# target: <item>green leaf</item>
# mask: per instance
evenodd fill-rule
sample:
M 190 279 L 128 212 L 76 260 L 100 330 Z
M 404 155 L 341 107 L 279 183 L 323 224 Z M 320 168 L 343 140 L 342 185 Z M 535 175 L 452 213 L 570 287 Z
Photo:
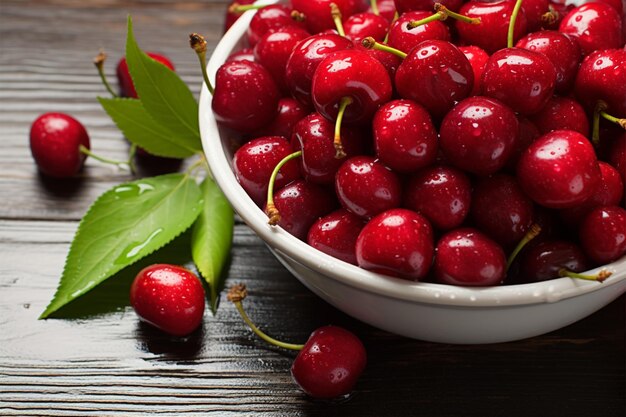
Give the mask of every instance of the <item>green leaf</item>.
M 192 257 L 200 273 L 209 285 L 211 309 L 215 314 L 219 299 L 219 294 L 223 286 L 225 277 L 223 269 L 229 255 L 233 237 L 234 213 L 232 208 L 219 188 L 212 179 L 208 178 L 201 185 L 204 203 L 202 211 L 195 223 L 192 232 Z
M 201 146 L 198 117 L 198 104 L 188 87 L 175 72 L 151 58 L 139 48 L 133 34 L 132 20 L 129 15 L 128 22 L 128 30 L 126 48 L 126 58 L 133 83 L 143 106 L 150 116 L 178 137 L 183 137 L 196 144 L 198 150 Z
M 97 98 L 104 109 L 129 141 L 143 148 L 150 153 L 157 156 L 176 158 L 186 158 L 201 150 L 197 141 L 184 136 L 178 136 L 172 133 L 148 114 L 140 101 L 136 99 L 122 98 Z
M 194 180 L 187 175 L 177 173 L 139 180 L 116 186 L 102 194 L 93 204 L 81 221 L 69 251 L 60 284 L 54 297 L 40 318 L 46 317 L 68 303 L 84 294 L 117 272 L 164 246 L 191 226 L 201 211 L 203 202 L 200 189 Z

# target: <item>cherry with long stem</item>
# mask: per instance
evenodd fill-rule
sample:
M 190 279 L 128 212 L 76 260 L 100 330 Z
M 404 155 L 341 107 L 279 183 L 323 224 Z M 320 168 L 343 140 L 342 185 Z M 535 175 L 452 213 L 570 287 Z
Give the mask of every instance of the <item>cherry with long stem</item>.
M 435 13 L 430 16 L 420 20 L 411 22 L 407 24 L 407 29 L 412 29 L 425 24 L 435 21 L 443 21 L 450 17 L 456 20 L 470 24 L 476 25 L 481 23 L 481 18 L 474 18 L 470 17 L 451 11 L 443 5 L 439 3 L 435 3 L 434 7 Z
M 364 48 L 369 49 L 373 49 L 382 51 L 394 54 L 402 59 L 406 58 L 408 54 L 395 48 L 389 46 L 383 43 L 378 42 L 372 37 L 366 37 L 362 39 L 361 44 Z
M 271 225 L 277 225 L 280 221 L 281 217 L 279 212 L 275 205 L 273 195 L 274 197 L 274 185 L 276 181 L 276 178 L 280 170 L 285 164 L 291 160 L 302 156 L 302 151 L 297 151 L 291 154 L 290 154 L 285 157 L 277 164 L 272 173 L 269 180 L 267 195 L 266 212 L 269 218 L 268 223 Z

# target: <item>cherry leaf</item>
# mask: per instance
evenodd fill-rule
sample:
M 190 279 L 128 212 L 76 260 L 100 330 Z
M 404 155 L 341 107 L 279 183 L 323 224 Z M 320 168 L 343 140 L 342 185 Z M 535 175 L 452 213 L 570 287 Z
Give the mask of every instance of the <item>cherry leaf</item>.
M 173 71 L 161 63 L 151 58 L 138 47 L 133 32 L 132 20 L 129 15 L 126 49 L 126 58 L 130 74 L 142 105 L 150 116 L 171 133 L 178 137 L 184 137 L 186 141 L 195 143 L 194 149 L 201 149 L 201 143 L 199 131 L 198 112 L 198 105 L 192 93 L 182 79 Z
M 186 158 L 201 150 L 200 143 L 187 136 L 178 136 L 172 133 L 149 115 L 139 100 L 126 98 L 113 98 L 113 99 L 98 97 L 100 104 L 129 141 L 141 147 L 151 154 L 162 157 L 179 158 Z
M 102 194 L 92 205 L 81 221 L 68 253 L 60 284 L 52 300 L 39 318 L 46 318 L 63 306 L 86 293 L 119 271 L 167 244 L 193 224 L 202 209 L 202 194 L 194 179 L 185 174 L 176 173 L 139 180 L 118 185 Z
M 213 180 L 207 177 L 201 185 L 204 203 L 202 211 L 196 221 L 192 230 L 192 257 L 200 273 L 208 284 L 210 291 L 210 303 L 213 314 L 217 310 L 219 295 L 224 283 L 225 275 L 223 270 L 227 260 L 232 243 L 234 222 L 234 212 L 226 198 Z

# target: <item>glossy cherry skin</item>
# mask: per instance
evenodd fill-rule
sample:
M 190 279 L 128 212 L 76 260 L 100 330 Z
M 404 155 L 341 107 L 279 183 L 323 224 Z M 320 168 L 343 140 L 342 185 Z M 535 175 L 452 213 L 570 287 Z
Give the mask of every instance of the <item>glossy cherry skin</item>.
M 438 139 L 436 130 L 427 111 L 420 105 L 410 100 L 401 99 L 388 102 L 379 109 L 374 116 L 372 124 L 373 128 L 374 144 L 376 155 L 383 164 L 396 171 L 406 173 L 413 172 L 432 164 L 437 156 Z
M 353 389 L 367 362 L 367 357 L 365 349 L 361 341 L 352 333 L 342 328 L 334 326 L 324 326 L 314 331 L 292 364 L 291 373 L 294 380 L 304 392 L 312 397 L 322 399 L 329 399 L 347 396 Z
M 522 7 L 524 11 L 524 14 L 527 20 L 527 28 L 528 32 L 533 32 L 537 31 L 542 28 L 543 25 L 542 16 L 549 11 L 550 0 L 523 0 Z
M 506 249 L 512 249 L 526 234 L 533 222 L 534 210 L 534 205 L 531 199 L 524 193 L 514 177 L 504 174 L 498 174 L 482 179 L 476 184 L 472 196 L 471 213 L 475 226 Z
M 459 46 L 459 51 L 460 49 L 464 54 L 470 63 L 472 67 L 474 76 L 474 82 L 472 90 L 470 95 L 478 95 L 482 89 L 482 74 L 489 58 L 489 56 L 485 51 L 478 47 L 474 46 Z
M 267 136 L 254 139 L 246 143 L 237 150 L 233 157 L 233 169 L 238 182 L 250 197 L 258 206 L 262 206 L 266 201 L 269 182 L 273 170 L 280 161 L 294 151 L 290 144 L 283 136 Z M 282 167 L 276 178 L 275 189 L 279 189 L 291 182 L 301 177 L 297 161 L 291 160 Z
M 449 41 L 451 37 L 450 32 L 446 24 L 441 21 L 435 21 L 412 28 L 406 27 L 410 22 L 421 20 L 432 15 L 432 11 L 413 11 L 402 14 L 389 28 L 388 45 L 407 53 L 409 52 L 422 41 L 436 39 L 445 41 Z
M 577 206 L 589 198 L 595 190 L 600 179 L 600 171 L 594 149 L 589 140 L 578 132 L 563 130 L 549 133 L 542 136 L 532 143 L 521 156 L 517 168 L 517 177 L 520 184 L 527 195 L 537 203 L 549 208 L 567 208 Z
M 278 225 L 294 236 L 301 240 L 306 240 L 308 232 L 313 223 L 319 218 L 331 212 L 337 208 L 337 202 L 333 195 L 328 190 L 317 185 L 306 182 L 302 180 L 296 180 L 276 192 L 274 196 L 274 202 L 276 207 L 279 211 L 281 218 Z
M 476 25 L 469 24 L 459 21 L 455 21 L 455 26 L 458 32 L 462 44 L 478 46 L 490 54 L 507 46 L 507 37 L 510 18 L 514 7 L 515 1 L 506 1 L 482 2 L 475 0 L 466 2 L 459 10 L 459 13 L 471 17 L 481 19 L 481 23 Z M 514 41 L 520 38 L 527 32 L 527 20 L 522 8 L 515 22 L 514 35 Z
M 325 57 L 320 63 L 314 73 L 311 92 L 315 109 L 325 117 L 332 121 L 336 119 L 340 102 L 343 97 L 349 97 L 354 101 L 346 109 L 343 120 L 346 123 L 355 123 L 369 122 L 373 115 L 380 106 L 390 100 L 392 93 L 392 84 L 386 69 L 379 61 L 362 51 L 353 49 L 334 52 Z
M 273 31 L 291 27 L 297 28 L 305 30 L 306 26 L 303 22 L 299 22 L 291 16 L 292 9 L 282 4 L 275 4 L 266 6 L 259 9 L 252 18 L 246 32 L 249 46 L 253 47 L 258 43 L 260 39 L 268 33 Z
M 487 175 L 492 174 L 504 167 L 509 157 L 513 152 L 518 130 L 518 121 L 513 112 L 506 106 L 497 100 L 480 96 L 474 96 L 466 99 L 457 104 L 443 119 L 440 130 L 440 147 L 447 160 L 453 165 L 459 168 L 478 175 Z
M 586 216 L 580 226 L 579 233 L 580 244 L 588 257 L 599 264 L 604 264 L 612 262 L 626 254 L 626 210 L 618 206 L 601 206 L 594 209 Z
M 80 151 L 80 145 L 90 149 L 90 140 L 86 129 L 78 120 L 64 113 L 46 113 L 41 115 L 32 123 L 30 131 L 30 147 L 32 155 L 40 171 L 49 176 L 60 178 L 72 177 L 80 171 L 87 156 Z
M 311 246 L 325 253 L 343 261 L 356 265 L 357 263 L 355 250 L 357 238 L 365 224 L 365 222 L 362 218 L 351 213 L 344 209 L 339 209 L 317 220 L 311 227 L 308 233 L 307 239 L 307 243 Z
M 346 160 L 340 167 L 335 178 L 335 189 L 338 198 L 343 207 L 354 214 L 364 218 L 370 218 L 384 211 L 401 206 L 401 185 L 397 175 L 372 157 L 368 156 L 356 156 Z
M 304 176 L 307 181 L 319 184 L 334 184 L 336 172 L 345 160 L 336 158 L 336 151 L 333 144 L 334 134 L 334 124 L 315 111 L 302 119 L 295 126 L 291 140 L 293 148 L 302 150 L 301 165 Z M 366 138 L 361 130 L 342 125 L 341 132 L 343 148 L 348 157 L 362 154 L 365 148 Z
M 581 204 L 571 208 L 560 211 L 561 218 L 569 225 L 579 225 L 585 216 L 594 208 L 600 206 L 615 206 L 620 204 L 624 195 L 624 183 L 617 169 L 605 162 L 599 161 L 598 163 L 601 175 L 600 180 L 595 191 L 590 198 Z
M 556 86 L 556 70 L 550 60 L 543 54 L 529 50 L 518 48 L 507 48 L 495 52 L 489 59 L 484 70 L 482 79 L 484 95 L 500 100 L 514 111 L 526 115 L 534 114 L 541 110 L 552 96 Z
M 422 170 L 412 176 L 406 186 L 404 196 L 404 207 L 419 213 L 426 217 L 436 229 L 445 231 L 460 226 L 465 220 L 470 210 L 472 187 L 470 180 L 464 172 L 453 167 L 437 165 Z
M 238 19 L 243 13 L 232 12 L 229 8 L 236 3 L 240 5 L 246 5 L 254 3 L 257 0 L 232 0 L 227 7 L 225 16 L 224 21 L 224 27 L 223 32 L 225 33 Z
M 465 286 L 488 286 L 499 285 L 504 279 L 506 272 L 506 258 L 504 252 L 498 244 L 476 229 L 468 228 L 462 228 L 449 231 L 441 237 L 437 244 L 434 266 L 435 278 L 438 283 Z
M 531 246 L 521 255 L 520 270 L 521 279 L 525 282 L 538 282 L 558 278 L 562 269 L 573 272 L 579 273 L 588 270 L 592 265 L 580 247 L 571 241 L 559 240 L 547 240 Z
M 383 212 L 370 220 L 362 230 L 357 240 L 356 247 L 357 264 L 364 269 L 379 273 L 409 280 L 419 280 L 425 277 L 430 269 L 434 253 L 434 244 L 432 227 L 426 218 L 419 214 L 407 209 L 398 208 Z
M 252 48 L 244 48 L 242 49 L 234 52 L 230 55 L 228 57 L 225 62 L 232 61 L 237 61 L 246 60 L 254 62 L 255 60 L 254 53 Z
M 244 60 L 226 62 L 218 70 L 216 76 L 215 89 L 212 100 L 212 107 L 216 120 L 223 125 L 243 133 L 251 133 L 269 124 L 276 116 L 278 109 L 279 91 L 270 73 L 261 64 Z
M 138 273 L 131 286 L 130 293 L 130 302 L 140 319 L 174 336 L 187 336 L 199 327 L 202 321 L 205 307 L 205 294 L 203 286 L 197 276 L 190 271 L 179 266 L 166 264 L 156 264 L 145 268 Z
M 395 16 L 396 10 L 395 3 L 394 5 L 394 0 L 376 0 L 378 10 L 380 15 L 384 17 L 389 23 L 393 21 Z M 366 12 L 373 13 L 370 1 L 370 6 L 366 10 Z
M 618 48 L 623 47 L 622 36 L 622 24 L 620 16 L 616 9 L 605 3 L 597 2 L 590 2 L 575 8 L 566 15 L 561 22 L 559 27 L 559 31 L 575 38 L 580 46 L 583 54 L 587 55 L 596 50 Z
M 362 3 L 358 0 L 291 0 L 292 8 L 302 13 L 306 16 L 305 21 L 307 28 L 310 33 L 318 33 L 330 29 L 336 28 L 331 15 L 331 3 L 335 3 L 341 12 L 342 20 L 346 20 L 349 16 L 364 10 Z
M 542 53 L 551 61 L 555 68 L 556 72 L 556 92 L 563 94 L 569 93 L 572 88 L 581 60 L 581 52 L 577 42 L 572 38 L 560 32 L 546 30 L 542 31 L 529 33 L 517 42 L 516 47 Z
M 575 80 L 574 92 L 579 101 L 585 105 L 588 111 L 592 111 L 600 99 L 607 104 L 607 111 L 617 117 L 626 117 L 626 49 L 607 49 L 593 52 L 586 57 L 581 64 Z
M 255 62 L 257 62 L 264 66 L 271 75 L 279 88 L 284 94 L 288 94 L 288 90 L 285 79 L 286 64 L 295 46 L 302 40 L 310 36 L 303 28 L 292 26 L 288 26 L 283 28 L 273 30 L 262 36 L 254 47 Z
M 426 40 L 411 50 L 396 72 L 395 83 L 398 94 L 403 98 L 413 100 L 425 107 L 436 120 L 443 117 L 453 106 L 457 102 L 468 96 L 472 90 L 474 80 L 472 67 L 465 55 L 455 46 L 451 43 L 439 40 Z
M 313 76 L 320 62 L 329 54 L 338 51 L 352 48 L 353 44 L 349 39 L 335 34 L 318 34 L 310 37 L 297 44 L 289 58 L 286 65 L 285 76 L 286 83 L 292 96 L 301 102 L 312 107 L 311 89 Z
M 138 96 L 136 91 L 129 71 L 127 62 L 125 58 L 121 58 L 116 69 L 116 73 L 120 90 L 120 95 L 123 97 L 137 98 Z M 148 52 L 147 55 L 156 61 L 164 65 L 173 71 L 176 69 L 173 64 L 166 56 L 156 53 Z
M 360 42 L 364 38 L 369 36 L 373 37 L 376 41 L 382 42 L 386 36 L 389 25 L 388 20 L 382 16 L 371 13 L 358 13 L 347 18 L 343 24 L 345 33 L 347 37 L 356 43 Z
M 290 138 L 293 132 L 295 125 L 310 112 L 310 109 L 291 97 L 282 97 L 278 103 L 278 113 L 272 122 L 268 125 L 255 132 L 257 136 L 282 136 L 286 138 Z
M 539 112 L 530 117 L 531 120 L 542 134 L 557 130 L 571 130 L 576 131 L 586 136 L 590 135 L 590 128 L 588 119 L 585 110 L 578 101 L 568 97 L 561 97 L 553 96 Z

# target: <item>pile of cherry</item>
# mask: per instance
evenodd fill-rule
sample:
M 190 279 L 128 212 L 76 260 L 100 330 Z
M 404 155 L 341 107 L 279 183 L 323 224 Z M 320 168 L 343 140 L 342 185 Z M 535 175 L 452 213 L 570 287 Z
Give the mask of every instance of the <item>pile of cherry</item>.
M 237 178 L 252 200 L 267 211 L 270 221 L 323 252 L 366 269 L 400 278 L 460 285 L 494 285 L 539 281 L 565 276 L 600 279 L 606 275 L 590 276 L 576 274 L 616 260 L 626 253 L 626 211 L 623 207 L 626 170 L 626 101 L 626 50 L 622 28 L 622 1 L 599 0 L 576 7 L 543 0 L 464 1 L 456 0 L 383 1 L 368 6 L 357 0 L 293 0 L 288 4 L 264 6 L 253 16 L 246 34 L 249 47 L 232 54 L 217 72 L 212 107 L 218 123 L 242 136 L 232 164 Z M 247 7 L 240 1 L 229 9 L 227 26 Z

